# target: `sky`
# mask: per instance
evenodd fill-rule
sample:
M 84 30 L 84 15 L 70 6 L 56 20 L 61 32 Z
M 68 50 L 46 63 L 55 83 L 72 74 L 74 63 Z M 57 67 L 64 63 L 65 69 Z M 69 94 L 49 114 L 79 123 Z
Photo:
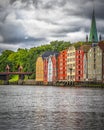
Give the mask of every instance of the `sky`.
M 89 30 L 90 30 L 93 7 L 95 8 L 96 23 L 97 25 L 98 35 L 102 34 L 102 39 L 104 36 L 104 13 L 103 15 L 104 9 L 104 1 L 102 0 L 94 0 L 94 4 L 93 4 L 92 0 L 0 0 L 0 52 L 7 49 L 16 51 L 19 48 L 29 48 L 40 45 L 47 44 L 51 41 L 59 40 L 70 41 L 71 43 L 79 41 L 85 41 L 86 39 L 86 35 L 89 35 Z

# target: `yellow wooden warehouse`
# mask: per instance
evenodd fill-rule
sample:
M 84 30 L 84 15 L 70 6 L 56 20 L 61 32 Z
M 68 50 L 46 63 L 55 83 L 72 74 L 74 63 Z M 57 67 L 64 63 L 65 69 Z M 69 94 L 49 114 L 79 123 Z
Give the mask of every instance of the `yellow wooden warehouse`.
M 43 69 L 44 71 L 43 66 L 43 60 L 42 56 L 40 56 L 37 58 L 36 65 L 36 81 L 41 82 L 43 82 L 44 78 L 44 74 Z

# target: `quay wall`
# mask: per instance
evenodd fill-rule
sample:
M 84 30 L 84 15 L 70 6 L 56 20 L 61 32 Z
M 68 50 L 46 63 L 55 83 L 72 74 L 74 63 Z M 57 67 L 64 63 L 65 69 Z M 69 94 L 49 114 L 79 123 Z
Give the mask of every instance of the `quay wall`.
M 42 82 L 37 82 L 34 80 L 20 80 L 13 82 L 11 82 L 0 80 L 0 85 L 32 85 L 36 86 L 34 85 L 45 86 L 55 86 L 70 87 L 99 87 L 97 88 L 101 87 L 104 88 L 104 83 L 100 82 L 90 82 L 86 81 L 82 82 L 68 81 L 64 81 L 50 82 L 46 83 Z

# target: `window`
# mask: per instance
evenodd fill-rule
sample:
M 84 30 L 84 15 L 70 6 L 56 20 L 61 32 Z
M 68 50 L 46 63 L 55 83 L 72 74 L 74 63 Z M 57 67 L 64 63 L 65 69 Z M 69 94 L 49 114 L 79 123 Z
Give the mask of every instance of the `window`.
M 96 61 L 96 59 L 94 59 L 94 64 Z
M 75 69 L 73 69 L 73 72 L 75 72 Z
M 94 69 L 96 69 L 96 64 L 94 64 Z
M 94 52 L 94 57 L 95 59 L 96 55 Z
M 75 64 L 73 64 L 73 67 L 75 67 Z
M 79 76 L 80 75 L 80 71 L 78 71 Z

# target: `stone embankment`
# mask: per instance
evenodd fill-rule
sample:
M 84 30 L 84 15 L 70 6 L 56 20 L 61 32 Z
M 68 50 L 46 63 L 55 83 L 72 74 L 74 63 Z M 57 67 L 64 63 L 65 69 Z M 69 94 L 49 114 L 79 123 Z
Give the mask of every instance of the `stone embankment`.
M 89 81 L 91 82 L 85 81 L 87 82 L 83 81 L 85 82 L 80 82 L 68 81 L 64 81 L 50 82 L 46 83 L 42 82 L 37 82 L 34 80 L 19 80 L 14 82 L 0 81 L 0 85 L 32 85 L 47 86 L 55 86 L 70 87 L 91 87 L 104 88 L 104 83 L 100 82 L 93 82 Z

